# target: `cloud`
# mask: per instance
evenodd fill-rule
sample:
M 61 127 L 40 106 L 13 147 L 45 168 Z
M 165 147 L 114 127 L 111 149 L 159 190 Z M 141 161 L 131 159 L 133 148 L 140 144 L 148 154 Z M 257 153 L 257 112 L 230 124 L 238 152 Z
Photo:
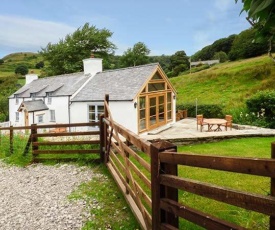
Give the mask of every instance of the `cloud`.
M 60 23 L 53 22 L 49 21 L 44 21 L 21 17 L 13 16 L 6 16 L 0 15 L 0 28 L 2 28 L 0 31 L 0 50 L 9 50 L 16 51 L 14 50 L 23 51 L 38 51 L 41 47 L 45 47 L 49 42 L 53 43 L 57 43 L 60 39 L 65 37 L 68 34 L 74 32 L 76 28 Z

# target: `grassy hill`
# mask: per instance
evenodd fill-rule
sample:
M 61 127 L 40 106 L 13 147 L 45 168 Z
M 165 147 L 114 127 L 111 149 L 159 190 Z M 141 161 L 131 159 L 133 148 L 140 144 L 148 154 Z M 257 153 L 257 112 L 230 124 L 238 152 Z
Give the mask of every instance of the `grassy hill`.
M 195 73 L 182 75 L 171 79 L 172 82 L 178 92 L 177 99 L 177 104 L 193 103 L 194 105 L 197 98 L 198 104 L 219 104 L 223 106 L 225 113 L 231 113 L 245 106 L 245 100 L 259 90 L 275 89 L 275 65 L 270 58 L 266 55 L 259 57 L 237 61 L 218 64 L 208 69 Z
M 4 63 L 0 65 L 0 77 L 2 77 L 11 76 L 15 74 L 15 70 L 17 66 L 21 65 L 25 65 L 29 68 L 29 72 L 33 71 L 35 73 L 40 74 L 40 70 L 35 68 L 35 66 L 38 62 L 42 61 L 42 56 L 36 53 L 26 52 L 22 52 L 20 53 L 16 53 L 10 54 L 6 56 L 3 58 L 4 62 Z
M 225 112 L 232 113 L 232 111 L 241 108 L 245 106 L 245 100 L 259 90 L 275 89 L 275 65 L 267 55 L 259 57 L 237 61 L 218 64 L 210 68 L 191 74 L 187 73 L 177 77 L 170 79 L 178 92 L 177 99 L 177 104 L 194 103 L 194 105 L 197 98 L 199 104 L 218 104 L 223 106 Z M 9 76 L 14 75 L 14 71 L 17 66 L 24 64 L 28 66 L 29 71 L 33 71 L 39 75 L 40 75 L 40 69 L 35 69 L 35 65 L 42 60 L 41 54 L 33 53 L 25 53 L 21 52 L 8 55 L 3 58 L 4 62 L 0 67 L 0 77 Z

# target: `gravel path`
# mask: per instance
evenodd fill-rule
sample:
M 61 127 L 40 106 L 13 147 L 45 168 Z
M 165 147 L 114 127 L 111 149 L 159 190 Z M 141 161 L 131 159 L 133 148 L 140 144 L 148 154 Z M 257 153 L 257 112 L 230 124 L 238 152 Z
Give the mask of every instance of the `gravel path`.
M 33 165 L 23 168 L 12 166 L 8 166 L 0 162 L 0 230 L 67 230 L 80 229 L 88 215 L 85 211 L 85 204 L 81 201 L 69 201 L 67 196 L 83 182 L 90 180 L 97 175 L 92 172 L 92 170 L 85 167 L 78 167 L 73 165 L 65 164 L 54 166 L 47 166 L 40 164 Z

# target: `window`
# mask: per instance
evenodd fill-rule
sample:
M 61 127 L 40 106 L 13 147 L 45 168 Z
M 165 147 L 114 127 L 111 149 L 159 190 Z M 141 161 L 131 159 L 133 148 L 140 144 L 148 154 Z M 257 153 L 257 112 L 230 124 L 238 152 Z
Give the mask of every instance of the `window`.
M 36 94 L 37 93 L 30 93 L 30 95 L 33 101 L 34 99 L 35 101 Z
M 19 120 L 19 112 L 15 112 L 15 121 L 18 122 Z
M 48 104 L 51 104 L 52 102 L 52 97 L 50 96 L 48 96 Z
M 89 108 L 89 122 L 95 122 L 99 121 L 99 118 L 100 114 L 104 113 L 104 106 L 102 105 L 90 105 Z
M 19 100 L 18 96 L 15 96 L 16 105 L 17 104 L 19 104 Z
M 52 97 L 51 93 L 47 93 L 47 103 L 50 104 L 52 103 Z
M 50 110 L 50 121 L 55 121 L 55 110 Z
M 149 83 L 148 86 L 148 92 L 158 91 L 163 90 L 165 90 L 165 83 Z
M 43 115 L 38 115 L 38 123 L 43 123 Z
M 142 130 L 146 129 L 146 97 L 140 97 L 139 100 L 139 124 L 140 130 Z

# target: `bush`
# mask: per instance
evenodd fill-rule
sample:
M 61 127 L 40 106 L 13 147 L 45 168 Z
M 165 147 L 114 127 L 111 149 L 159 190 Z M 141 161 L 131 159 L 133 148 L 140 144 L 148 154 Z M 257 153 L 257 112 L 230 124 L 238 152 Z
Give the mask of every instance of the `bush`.
M 27 75 L 26 74 L 28 73 L 28 67 L 24 65 L 19 65 L 21 66 L 17 66 L 15 70 L 15 74 Z
M 260 91 L 246 101 L 246 105 L 249 112 L 254 113 L 258 117 L 264 117 L 265 120 L 268 125 L 266 126 L 270 128 L 275 128 L 275 90 L 268 90 L 266 91 Z
M 38 62 L 35 66 L 36 69 L 40 69 L 44 67 L 44 63 L 45 62 L 42 61 Z
M 0 65 L 4 63 L 4 60 L 2 59 L 0 59 Z
M 204 114 L 202 115 L 206 118 L 224 118 L 225 116 L 220 105 L 214 104 L 201 104 L 203 105 L 198 105 L 197 110 L 197 114 Z M 188 117 L 196 117 L 196 105 L 192 104 L 181 104 L 177 105 L 177 110 L 188 110 Z

